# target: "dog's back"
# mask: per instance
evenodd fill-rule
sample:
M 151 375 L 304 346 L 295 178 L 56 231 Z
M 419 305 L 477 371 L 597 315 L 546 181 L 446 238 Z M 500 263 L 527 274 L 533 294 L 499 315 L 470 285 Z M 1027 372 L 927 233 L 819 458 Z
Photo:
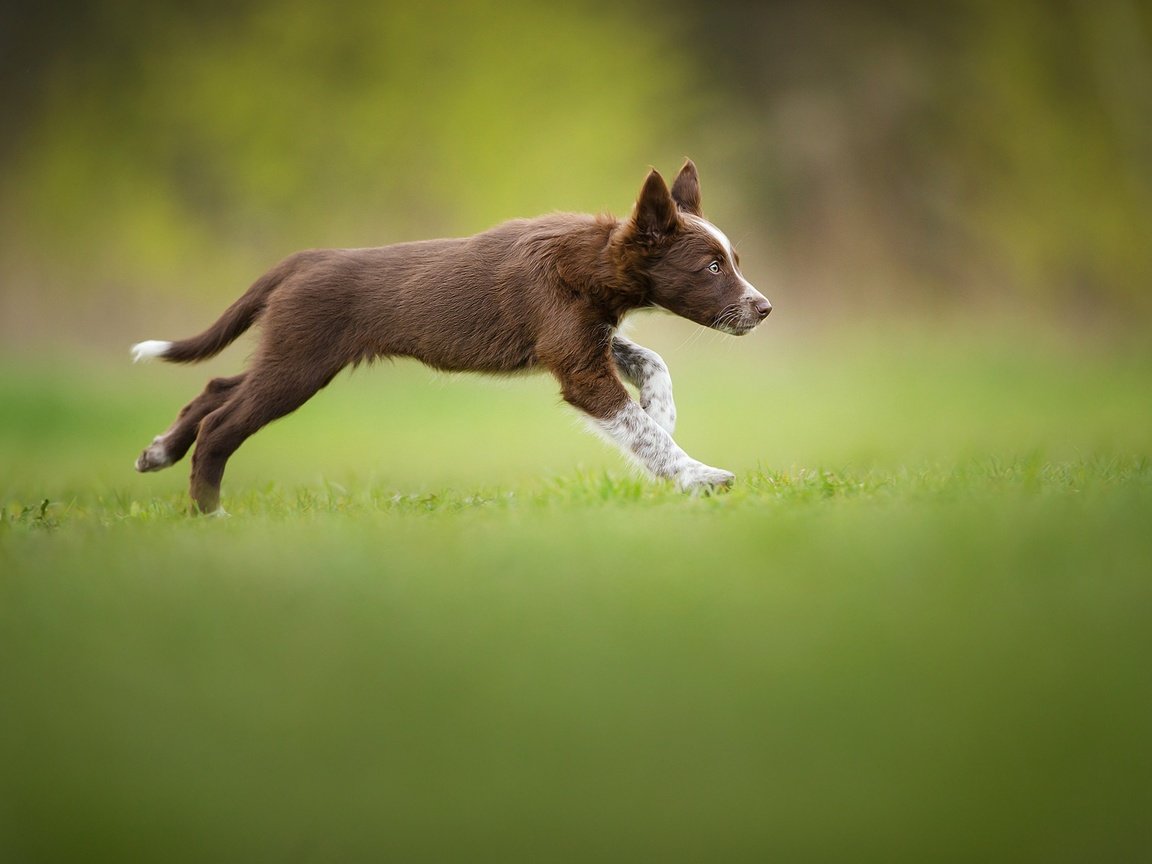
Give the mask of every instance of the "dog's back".
M 294 255 L 289 274 L 268 299 L 260 319 L 264 332 L 260 350 L 274 355 L 303 353 L 326 362 L 356 363 L 384 356 L 409 356 L 443 370 L 501 373 L 530 369 L 539 363 L 541 349 L 547 356 L 565 352 L 564 339 L 582 339 L 582 321 L 603 316 L 606 298 L 596 288 L 613 274 L 595 252 L 604 248 L 616 222 L 573 214 L 558 214 L 530 220 L 515 220 L 468 238 L 421 241 L 376 248 L 319 250 Z

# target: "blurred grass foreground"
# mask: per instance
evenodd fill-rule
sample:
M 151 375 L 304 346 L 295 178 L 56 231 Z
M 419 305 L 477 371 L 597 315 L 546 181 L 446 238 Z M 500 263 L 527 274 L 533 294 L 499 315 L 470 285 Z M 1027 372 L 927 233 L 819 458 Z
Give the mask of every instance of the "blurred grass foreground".
M 1149 847 L 1152 609 L 1152 445 L 1146 413 L 1152 366 L 1147 347 L 1021 355 L 997 342 L 918 345 L 916 361 L 845 338 L 841 345 L 712 337 L 678 349 L 681 333 L 662 350 L 678 359 L 682 439 L 690 450 L 739 472 L 730 494 L 695 500 L 628 475 L 615 454 L 576 427 L 545 380 L 440 379 L 404 363 L 342 378 L 287 422 L 273 425 L 238 453 L 224 491 L 231 520 L 188 518 L 183 466 L 161 475 L 133 476 L 129 460 L 172 408 L 171 369 L 155 367 L 134 376 L 6 372 L 0 390 L 9 413 L 0 427 L 4 510 L 0 531 L 0 858 L 16 861 L 636 861 L 1143 861 Z
M 1152 860 L 1152 410 L 1152 244 L 1152 41 L 1149 3 L 736 3 L 333 3 L 112 0 L 10 10 L 0 37 L 0 531 L 0 861 L 1097 862 Z M 702 168 L 705 210 L 737 241 L 748 275 L 777 306 L 764 328 L 740 341 L 657 315 L 639 315 L 629 334 L 665 356 L 677 385 L 678 439 L 692 455 L 738 473 L 730 494 L 692 499 L 638 478 L 562 406 L 550 379 L 443 376 L 403 361 L 345 374 L 289 419 L 260 432 L 235 455 L 223 486 L 229 520 L 187 518 L 187 463 L 153 476 L 132 473 L 132 459 L 209 377 L 239 368 L 250 341 L 197 368 L 128 365 L 128 343 L 196 333 L 272 261 L 302 246 L 367 245 L 480 230 L 501 219 L 561 209 L 625 213 L 649 164 L 671 172 L 687 154 Z

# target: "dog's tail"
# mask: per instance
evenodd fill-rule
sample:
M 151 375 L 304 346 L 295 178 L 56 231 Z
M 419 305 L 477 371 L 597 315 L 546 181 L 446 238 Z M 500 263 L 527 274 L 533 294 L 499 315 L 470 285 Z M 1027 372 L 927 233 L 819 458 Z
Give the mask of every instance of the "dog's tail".
M 263 311 L 271 294 L 297 267 L 301 256 L 294 255 L 275 267 L 259 279 L 239 298 L 234 302 L 212 326 L 199 335 L 179 341 L 148 340 L 135 344 L 131 350 L 133 362 L 145 361 L 155 358 L 177 363 L 195 363 L 215 356 L 250 328 Z

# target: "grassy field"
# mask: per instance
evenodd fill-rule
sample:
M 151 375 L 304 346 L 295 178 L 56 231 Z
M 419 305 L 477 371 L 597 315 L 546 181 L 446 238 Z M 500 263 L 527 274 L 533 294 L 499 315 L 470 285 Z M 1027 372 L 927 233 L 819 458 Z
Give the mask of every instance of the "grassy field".
M 635 334 L 669 360 L 677 386 L 681 442 L 695 457 L 738 473 L 730 494 L 693 499 L 642 481 L 562 407 L 549 380 L 446 378 L 405 362 L 346 375 L 291 418 L 260 433 L 235 456 L 223 487 L 230 520 L 186 517 L 186 464 L 159 475 L 135 476 L 131 460 L 210 375 L 237 367 L 242 350 L 202 368 L 0 363 L 0 861 L 364 861 L 701 862 L 1150 861 L 1152 844 L 1152 350 L 1138 341 L 1083 341 L 1009 328 L 940 339 L 910 328 L 797 338 L 768 332 L 738 341 L 671 325 Z

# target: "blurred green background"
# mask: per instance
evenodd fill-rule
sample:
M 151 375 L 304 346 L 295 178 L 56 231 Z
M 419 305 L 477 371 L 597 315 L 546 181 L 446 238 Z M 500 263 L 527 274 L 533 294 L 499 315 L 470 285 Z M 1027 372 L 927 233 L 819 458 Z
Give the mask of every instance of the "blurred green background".
M 47 340 L 111 345 L 152 333 L 158 325 L 197 326 L 279 257 L 304 246 L 373 245 L 415 238 L 473 233 L 503 219 L 558 210 L 626 212 L 649 165 L 670 174 L 687 154 L 701 167 L 708 212 L 740 242 L 750 275 L 792 320 L 902 309 L 993 307 L 1077 321 L 1152 315 L 1152 123 L 1152 14 L 1145 0 L 1078 2 L 738 2 L 452 2 L 418 3 L 107 0 L 101 3 L 22 4 L 6 12 L 0 47 L 4 134 L 0 146 L 1 326 L 8 347 Z
M 1147 0 L 952 2 L 450 2 L 114 0 L 21 5 L 0 15 L 0 861 L 1068 861 L 1152 861 L 1152 578 L 1152 5 Z M 244 444 L 224 480 L 228 521 L 186 517 L 187 463 L 155 476 L 132 473 L 131 459 L 210 378 L 241 367 L 251 336 L 202 367 L 130 366 L 131 342 L 195 334 L 274 261 L 302 247 L 371 245 L 480 231 L 503 219 L 558 210 L 627 212 L 649 165 L 671 175 L 687 155 L 701 168 L 705 210 L 738 244 L 746 273 L 776 307 L 756 333 L 735 340 L 662 315 L 637 315 L 630 335 L 664 355 L 676 380 L 680 441 L 693 456 L 738 473 L 730 494 L 693 500 L 637 478 L 562 405 L 550 379 L 446 377 L 405 361 L 344 375 L 301 410 Z

